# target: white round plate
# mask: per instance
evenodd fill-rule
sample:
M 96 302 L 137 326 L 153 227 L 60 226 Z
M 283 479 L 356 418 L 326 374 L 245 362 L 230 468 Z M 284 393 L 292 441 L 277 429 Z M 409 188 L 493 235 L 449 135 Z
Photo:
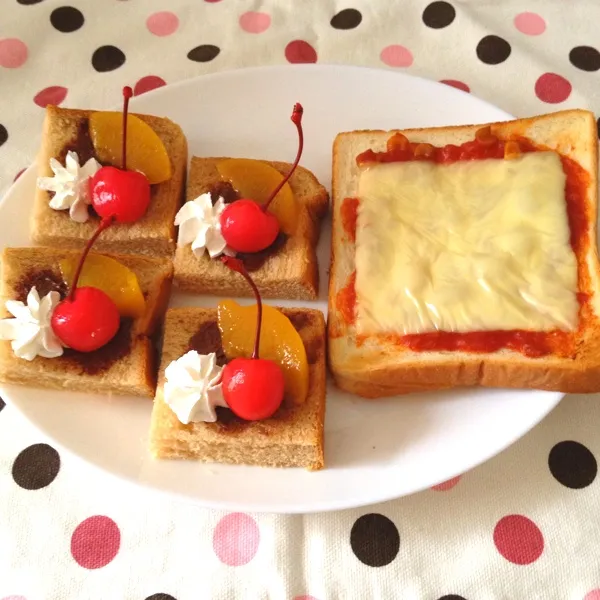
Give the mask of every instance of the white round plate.
M 0 393 L 60 447 L 111 474 L 144 487 L 212 507 L 240 510 L 297 513 L 342 509 L 392 499 L 424 489 L 471 469 L 507 447 L 540 421 L 560 401 L 561 394 L 534 391 L 471 389 L 369 401 L 339 391 L 331 383 L 328 388 L 325 439 L 326 468 L 319 472 L 153 460 L 146 449 L 152 401 L 129 397 L 106 397 L 4 386 Z M 310 65 L 259 68 L 220 73 L 169 86 L 132 100 L 132 110 L 168 117 L 181 125 L 188 139 L 190 156 L 238 156 L 292 161 L 296 151 L 296 132 L 289 119 L 294 102 L 301 102 L 305 110 L 305 152 L 301 164 L 313 171 L 324 185 L 330 185 L 331 149 L 335 134 L 344 130 L 425 127 L 507 120 L 510 115 L 470 95 L 444 85 L 393 72 L 351 67 Z M 0 239 L 3 246 L 29 245 L 28 224 L 36 177 L 33 167 L 25 172 L 0 204 Z M 326 220 L 319 249 L 321 293 L 317 303 L 282 302 L 278 304 L 315 306 L 326 312 L 327 270 L 329 261 L 330 223 Z M 172 304 L 215 306 L 218 298 L 173 296 Z

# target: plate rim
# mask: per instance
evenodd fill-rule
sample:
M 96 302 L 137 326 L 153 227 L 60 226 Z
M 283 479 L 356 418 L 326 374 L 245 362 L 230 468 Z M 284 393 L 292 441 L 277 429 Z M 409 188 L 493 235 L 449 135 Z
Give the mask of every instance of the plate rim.
M 145 481 L 110 470 L 77 453 L 75 449 L 70 449 L 40 424 L 30 419 L 20 406 L 10 399 L 10 385 L 0 385 L 0 392 L 4 400 L 39 434 L 67 456 L 101 474 L 106 475 L 141 492 L 149 491 L 161 497 L 211 509 L 233 511 L 237 510 L 257 513 L 292 514 L 307 514 L 351 509 L 386 502 L 415 494 L 426 490 L 439 483 L 416 486 L 412 491 L 398 494 L 387 487 L 388 493 L 378 495 L 376 499 L 355 501 L 351 495 L 346 501 L 332 500 L 313 502 L 309 500 L 283 506 L 274 502 L 261 502 L 260 506 L 248 505 L 241 501 L 201 499 L 181 492 L 162 488 Z M 180 80 L 150 91 L 132 99 L 132 109 L 136 109 L 137 104 L 174 93 L 178 89 L 196 85 L 198 81 L 210 81 L 237 77 L 243 74 L 250 77 L 255 73 L 267 72 L 275 74 L 280 71 L 331 71 L 351 73 L 366 72 L 384 74 L 388 77 L 403 80 L 407 83 L 417 81 L 433 90 L 444 89 L 445 93 L 455 95 L 458 102 L 466 95 L 470 96 L 483 106 L 504 113 L 504 120 L 511 120 L 513 116 L 487 101 L 441 82 L 391 69 L 377 68 L 361 65 L 342 65 L 327 63 L 320 64 L 276 65 L 263 65 L 251 67 L 225 69 Z M 507 439 L 499 446 L 483 454 L 479 453 L 476 460 L 466 468 L 456 469 L 446 480 L 462 475 L 485 463 L 507 449 L 532 430 L 552 412 L 566 395 L 560 392 L 547 392 L 548 403 L 528 425 L 525 430 Z M 36 168 L 35 160 L 20 176 L 7 187 L 0 199 L 0 208 L 10 194 L 34 174 L 30 173 Z

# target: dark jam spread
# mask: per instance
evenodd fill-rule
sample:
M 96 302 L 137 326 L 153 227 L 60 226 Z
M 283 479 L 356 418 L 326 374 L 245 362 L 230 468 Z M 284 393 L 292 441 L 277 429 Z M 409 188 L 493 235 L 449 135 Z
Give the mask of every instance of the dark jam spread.
M 215 205 L 219 198 L 223 198 L 224 203 L 227 204 L 231 203 L 240 198 L 239 192 L 234 188 L 230 182 L 221 180 L 216 182 L 209 188 L 208 193 L 210 193 L 212 204 Z
M 507 348 L 532 358 L 553 354 L 560 356 L 575 356 L 577 333 L 556 330 L 548 332 L 517 330 L 501 331 L 482 331 L 459 333 L 442 331 L 402 336 L 384 335 L 387 341 L 393 341 L 414 351 L 458 351 L 478 353 L 487 353 Z M 466 160 L 473 160 L 489 158 L 504 159 L 505 151 L 516 156 L 521 153 L 549 150 L 535 145 L 529 140 L 524 138 L 506 141 L 488 135 L 459 145 L 436 147 L 426 144 L 407 143 L 399 137 L 393 136 L 388 142 L 387 150 L 383 152 L 366 151 L 357 156 L 356 161 L 359 166 L 377 163 L 385 163 L 415 160 L 427 160 L 442 164 Z M 589 302 L 591 285 L 585 259 L 588 241 L 587 235 L 589 219 L 586 206 L 586 194 L 589 184 L 589 175 L 578 163 L 565 156 L 560 155 L 566 177 L 565 198 L 571 236 L 570 243 L 577 258 L 578 268 L 579 331 L 583 329 L 590 311 Z M 356 274 L 354 273 L 336 296 L 336 305 L 346 323 L 354 323 L 356 302 L 355 283 Z M 355 237 L 356 217 L 351 218 L 352 199 L 346 199 L 342 205 L 342 224 L 351 238 Z
M 26 303 L 27 297 L 32 287 L 36 287 L 37 292 L 41 298 L 53 291 L 59 292 L 61 299 L 65 298 L 68 292 L 68 287 L 62 277 L 50 269 L 42 269 L 40 270 L 30 270 L 16 283 L 15 288 L 16 300 Z
M 130 318 L 121 318 L 120 326 L 115 336 L 106 345 L 92 352 L 79 352 L 66 348 L 62 357 L 80 366 L 83 371 L 89 375 L 95 375 L 107 370 L 116 362 L 127 355 L 131 349 L 133 320 Z
M 279 253 L 286 244 L 288 239 L 287 235 L 280 231 L 274 242 L 270 246 L 263 250 L 255 253 L 238 253 L 236 257 L 244 262 L 246 269 L 250 272 L 256 271 L 262 267 L 268 258 Z M 208 192 L 211 196 L 211 200 L 214 205 L 221 196 L 226 204 L 233 202 L 240 199 L 240 195 L 230 182 L 222 180 L 216 182 L 209 187 Z
M 85 118 L 78 119 L 77 131 L 69 143 L 64 146 L 56 158 L 64 166 L 68 151 L 76 152 L 78 156 L 81 167 L 91 158 L 95 157 L 95 150 L 89 132 L 89 119 Z
M 201 354 L 205 355 L 214 352 L 216 356 L 217 365 L 224 366 L 228 361 L 223 349 L 222 344 L 220 331 L 216 321 L 204 322 L 190 339 L 188 343 L 188 351 L 194 350 Z

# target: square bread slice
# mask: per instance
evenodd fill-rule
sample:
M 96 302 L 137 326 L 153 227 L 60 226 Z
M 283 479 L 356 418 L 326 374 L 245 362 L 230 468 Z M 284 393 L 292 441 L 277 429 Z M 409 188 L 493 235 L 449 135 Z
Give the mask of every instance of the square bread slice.
M 594 115 L 586 111 L 570 110 L 531 118 L 491 124 L 491 132 L 503 140 L 527 138 L 539 149 L 556 151 L 579 166 L 584 187 L 583 195 L 585 232 L 582 239 L 585 249 L 583 258 L 577 256 L 578 282 L 575 292 L 586 293 L 590 303 L 580 308 L 579 327 L 569 337 L 568 353 L 555 351 L 540 357 L 527 356 L 517 351 L 502 349 L 494 352 L 411 350 L 397 340 L 403 334 L 358 336 L 355 323 L 357 300 L 353 280 L 356 252 L 355 239 L 348 227 L 348 215 L 342 210 L 345 198 L 357 198 L 360 173 L 355 157 L 366 150 L 383 151 L 393 131 L 359 131 L 340 133 L 333 144 L 333 218 L 328 330 L 328 360 L 337 385 L 344 390 L 370 398 L 462 386 L 481 386 L 511 388 L 527 388 L 575 393 L 600 392 L 600 268 L 596 241 L 598 188 L 598 142 Z M 439 147 L 449 144 L 459 145 L 474 139 L 476 131 L 485 125 L 463 126 L 405 130 L 401 132 L 412 142 L 432 144 Z M 358 223 L 360 227 L 360 198 Z
M 187 159 L 187 141 L 180 127 L 166 118 L 136 114 L 154 130 L 162 141 L 171 160 L 172 176 L 169 180 L 151 186 L 151 203 L 145 216 L 135 223 L 115 224 L 105 231 L 95 244 L 95 249 L 101 252 L 155 256 L 172 256 L 175 250 L 175 233 L 174 218 L 183 200 Z M 77 152 L 81 165 L 95 155 L 89 132 L 89 116 L 95 111 L 67 109 L 48 105 L 43 127 L 41 147 L 37 159 L 39 177 L 52 176 L 49 161 L 53 157 L 63 164 L 68 150 Z M 32 242 L 42 246 L 71 249 L 82 248 L 98 226 L 99 219 L 95 214 L 85 223 L 74 222 L 69 216 L 68 211 L 50 209 L 50 192 L 37 188 L 30 229 Z
M 328 209 L 328 193 L 311 172 L 299 166 L 289 181 L 296 200 L 300 205 L 300 213 L 296 233 L 288 238 L 278 251 L 267 255 L 266 259 L 259 258 L 259 262 L 254 258 L 248 259 L 257 264 L 253 267 L 245 260 L 253 278 L 263 297 L 285 299 L 317 299 L 319 283 L 316 247 L 320 234 L 320 224 Z M 190 245 L 177 247 L 175 258 L 175 285 L 184 291 L 205 294 L 245 297 L 252 296 L 251 288 L 218 260 L 212 259 L 206 254 L 199 258 L 194 255 Z M 214 191 L 223 184 L 216 166 L 224 158 L 206 158 L 192 157 L 188 176 L 187 191 L 187 201 L 193 200 L 204 193 L 212 191 L 216 201 L 218 196 Z M 288 163 L 264 161 L 285 175 L 293 166 Z M 237 199 L 235 191 L 229 188 L 234 194 L 233 199 Z
M 0 341 L 0 381 L 10 384 L 94 393 L 107 393 L 153 397 L 156 384 L 156 362 L 153 336 L 159 327 L 169 300 L 173 272 L 171 260 L 166 259 L 104 254 L 117 260 L 135 273 L 146 302 L 146 312 L 138 319 L 122 319 L 118 334 L 105 346 L 88 354 L 66 349 L 62 357 L 52 358 L 36 357 L 32 362 L 18 358 L 12 350 L 10 341 Z M 40 296 L 56 290 L 64 297 L 67 292 L 67 286 L 63 279 L 59 264 L 62 259 L 80 256 L 77 251 L 42 248 L 5 248 L 1 258 L 0 305 L 0 319 L 12 316 L 5 310 L 5 301 L 10 300 L 26 301 L 27 295 L 34 284 Z
M 155 458 L 195 459 L 204 462 L 227 463 L 277 467 L 302 467 L 313 471 L 324 467 L 323 442 L 326 384 L 325 349 L 325 322 L 321 311 L 308 309 L 279 309 L 289 318 L 300 335 L 306 347 L 310 376 L 307 400 L 300 406 L 282 406 L 271 419 L 250 422 L 240 419 L 227 409 L 217 408 L 218 420 L 214 423 L 181 423 L 164 400 L 163 390 L 166 367 L 191 349 L 203 354 L 216 352 L 222 366 L 226 361 L 222 348 L 216 309 L 178 308 L 169 310 L 166 315 L 162 353 L 150 430 L 150 449 Z

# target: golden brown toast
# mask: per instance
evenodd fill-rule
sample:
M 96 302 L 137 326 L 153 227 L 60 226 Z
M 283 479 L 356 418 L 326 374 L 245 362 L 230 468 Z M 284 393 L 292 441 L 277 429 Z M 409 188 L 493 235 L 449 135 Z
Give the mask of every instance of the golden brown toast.
M 146 302 L 146 312 L 137 319 L 122 319 L 118 333 L 107 345 L 93 352 L 83 353 L 66 349 L 62 357 L 52 358 L 36 357 L 32 362 L 15 357 L 9 341 L 0 341 L 0 381 L 13 384 L 94 393 L 111 393 L 121 395 L 154 396 L 156 381 L 156 363 L 152 337 L 159 326 L 169 301 L 173 271 L 171 262 L 167 259 L 105 254 L 119 261 L 135 273 Z M 58 264 L 61 259 L 81 255 L 77 251 L 42 248 L 7 248 L 3 251 L 0 290 L 0 318 L 11 317 L 4 307 L 7 300 L 25 301 L 30 289 L 35 285 L 40 296 L 56 290 L 64 297 L 68 291 Z
M 587 111 L 571 110 L 532 118 L 492 124 L 491 131 L 502 139 L 526 137 L 537 146 L 555 150 L 577 163 L 587 173 L 588 181 L 585 198 L 588 249 L 583 265 L 593 291 L 591 298 L 591 313 L 585 322 L 585 327 L 576 332 L 575 354 L 569 358 L 550 354 L 535 359 L 507 349 L 489 353 L 446 351 L 413 351 L 380 337 L 357 341 L 356 329 L 353 323 L 348 323 L 336 300 L 338 294 L 346 285 L 355 268 L 355 241 L 345 232 L 341 211 L 343 199 L 356 197 L 359 174 L 355 159 L 358 154 L 368 149 L 385 150 L 387 140 L 393 132 L 375 131 L 357 131 L 338 134 L 333 147 L 332 249 L 329 293 L 328 358 L 337 385 L 347 391 L 371 398 L 413 392 L 464 386 L 479 386 L 551 390 L 572 393 L 596 392 L 600 390 L 600 274 L 596 238 L 598 183 L 598 143 L 594 117 Z M 457 145 L 473 139 L 481 125 L 406 130 L 401 132 L 412 142 L 430 143 L 436 146 Z
M 292 322 L 302 338 L 307 352 L 310 377 L 307 399 L 301 406 L 282 406 L 271 419 L 253 422 L 241 420 L 227 409 L 217 408 L 218 420 L 214 423 L 181 423 L 163 399 L 163 390 L 166 366 L 193 348 L 201 354 L 216 352 L 222 366 L 224 361 L 216 309 L 179 308 L 169 310 L 166 315 L 162 353 L 158 382 L 151 423 L 150 446 L 152 454 L 158 458 L 173 458 L 194 459 L 204 462 L 230 463 L 277 467 L 302 467 L 313 471 L 324 467 L 323 447 L 326 383 L 325 350 L 325 323 L 321 311 L 306 309 L 280 309 Z
M 168 181 L 151 186 L 151 203 L 145 216 L 135 223 L 114 225 L 104 232 L 95 245 L 96 251 L 154 256 L 171 256 L 175 250 L 175 232 L 174 219 L 183 199 L 187 158 L 187 141 L 180 127 L 168 119 L 147 115 L 136 114 L 155 131 L 162 141 L 171 160 L 172 176 Z M 93 111 L 69 109 L 47 106 L 43 129 L 41 146 L 38 156 L 38 176 L 53 176 L 49 164 L 50 157 L 58 159 L 63 164 L 68 149 L 78 152 L 81 166 L 95 154 L 88 130 L 88 120 Z M 71 249 L 82 248 L 98 226 L 99 218 L 94 215 L 84 223 L 77 223 L 69 217 L 68 211 L 58 211 L 49 207 L 50 196 L 48 191 L 37 189 L 31 225 L 31 240 L 38 245 Z
M 296 233 L 288 238 L 283 246 L 274 253 L 265 253 L 263 259 L 248 258 L 256 265 L 252 266 L 245 261 L 263 297 L 285 299 L 315 299 L 318 294 L 318 266 L 315 248 L 320 234 L 320 223 L 328 209 L 328 193 L 311 172 L 299 166 L 289 181 L 296 200 L 301 207 Z M 175 284 L 184 291 L 206 294 L 243 297 L 252 295 L 252 291 L 242 279 L 238 277 L 217 260 L 211 258 L 206 254 L 198 259 L 192 252 L 191 245 L 177 247 L 175 258 Z M 188 177 L 186 200 L 191 201 L 222 181 L 215 165 L 224 158 L 204 158 L 192 157 Z M 266 162 L 284 175 L 291 169 L 291 164 L 280 162 Z

